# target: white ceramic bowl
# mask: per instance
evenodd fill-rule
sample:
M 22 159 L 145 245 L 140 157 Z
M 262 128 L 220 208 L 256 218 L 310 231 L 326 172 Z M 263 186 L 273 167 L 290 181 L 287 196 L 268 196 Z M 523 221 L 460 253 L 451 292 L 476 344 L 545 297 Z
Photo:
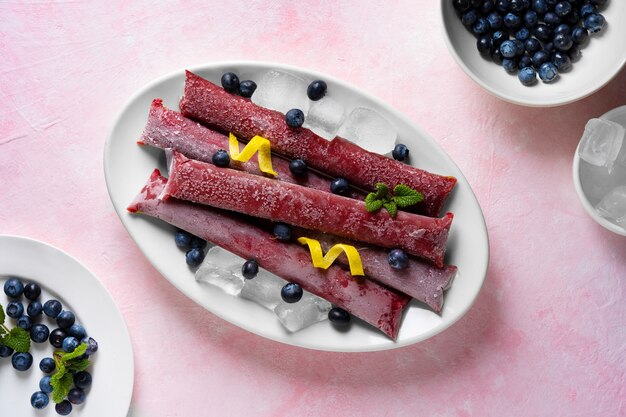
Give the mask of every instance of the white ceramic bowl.
M 576 150 L 573 161 L 573 180 L 575 188 L 583 206 L 590 216 L 598 223 L 607 229 L 617 234 L 626 236 L 626 230 L 614 223 L 600 216 L 595 208 L 599 199 L 589 182 L 590 181 L 586 181 L 586 176 L 591 175 L 593 170 L 600 171 L 600 168 L 596 168 L 581 160 L 578 154 L 579 144 Z M 601 116 L 601 118 L 619 123 L 626 128 L 626 105 L 614 109 Z
M 510 75 L 500 66 L 481 56 L 476 47 L 476 38 L 463 26 L 452 5 L 452 0 L 441 0 L 440 12 L 445 40 L 450 51 L 460 66 L 475 82 L 494 95 L 509 102 L 534 107 L 545 107 L 562 105 L 579 100 L 595 92 L 608 83 L 620 70 L 626 62 L 626 0 L 612 0 L 602 12 L 608 24 L 602 34 L 590 36 L 589 41 L 582 50 L 582 58 L 574 63 L 571 70 L 561 75 L 555 82 L 548 84 L 538 81 L 534 86 L 528 87 L 522 85 L 516 75 Z

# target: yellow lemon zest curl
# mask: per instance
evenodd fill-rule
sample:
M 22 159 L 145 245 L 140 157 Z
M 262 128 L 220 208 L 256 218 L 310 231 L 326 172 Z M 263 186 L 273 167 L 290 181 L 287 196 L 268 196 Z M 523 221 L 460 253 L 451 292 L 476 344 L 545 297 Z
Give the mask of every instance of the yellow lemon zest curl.
M 343 244 L 337 244 L 330 248 L 326 255 L 323 255 L 322 248 L 318 240 L 303 237 L 298 238 L 298 242 L 303 245 L 308 245 L 311 255 L 313 266 L 317 268 L 328 269 L 342 252 L 345 252 L 349 262 L 350 272 L 353 275 L 365 276 L 361 259 L 358 252 L 354 246 Z
M 258 157 L 259 167 L 262 172 L 276 177 L 278 174 L 273 169 L 271 159 L 271 145 L 269 140 L 258 135 L 253 137 L 240 152 L 238 139 L 231 133 L 229 135 L 229 153 L 232 160 L 240 162 L 246 162 L 258 151 Z

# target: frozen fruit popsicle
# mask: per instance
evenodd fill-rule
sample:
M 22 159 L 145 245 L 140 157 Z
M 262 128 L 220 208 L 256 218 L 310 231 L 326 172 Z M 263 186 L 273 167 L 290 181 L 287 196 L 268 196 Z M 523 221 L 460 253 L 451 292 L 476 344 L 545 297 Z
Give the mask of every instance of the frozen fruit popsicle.
M 431 261 L 438 267 L 443 267 L 446 242 L 453 216 L 450 212 L 440 219 L 400 211 L 394 220 L 384 209 L 371 213 L 366 211 L 364 202 L 313 189 L 262 177 L 189 159 L 176 151 L 170 157 L 170 177 L 162 195 L 163 200 L 171 197 L 208 205 L 249 215 L 302 227 L 389 248 L 400 248 L 411 254 Z
M 181 113 L 185 116 L 223 131 L 232 133 L 242 140 L 249 140 L 256 135 L 263 136 L 271 142 L 273 150 L 289 158 L 305 160 L 308 165 L 328 175 L 345 178 L 353 184 L 368 190 L 374 190 L 376 183 L 381 182 L 391 187 L 402 183 L 424 194 L 424 201 L 413 207 L 420 213 L 433 217 L 438 215 L 456 182 L 454 177 L 437 175 L 399 162 L 375 153 L 369 152 L 350 142 L 338 137 L 331 141 L 327 141 L 306 128 L 292 129 L 285 124 L 285 117 L 282 113 L 258 106 L 247 99 L 227 92 L 213 83 L 187 71 L 184 94 L 180 104 Z
M 174 111 L 166 108 L 163 104 L 161 99 L 155 99 L 152 103 L 146 125 L 138 143 L 165 149 L 172 149 L 182 153 L 189 158 L 205 162 L 212 163 L 212 155 L 220 149 L 229 150 L 228 137 L 220 133 L 204 127 Z M 292 174 L 289 168 L 289 161 L 277 156 L 272 156 L 272 165 L 275 171 L 279 174 L 277 179 L 329 192 L 331 180 L 313 171 L 309 170 L 305 176 L 297 177 Z M 260 170 L 255 157 L 254 159 L 244 163 L 231 161 L 229 166 L 234 169 L 241 170 L 258 175 L 264 175 Z M 349 197 L 363 200 L 365 195 L 351 188 Z
M 298 283 L 305 289 L 344 309 L 359 318 L 376 327 L 393 339 L 397 338 L 402 312 L 409 300 L 408 296 L 386 288 L 372 281 L 361 279 L 357 281 L 349 273 L 338 266 L 332 266 L 326 270 L 317 269 L 311 265 L 309 251 L 298 245 L 278 241 L 268 232 L 251 224 L 238 215 L 221 210 L 174 199 L 162 200 L 158 198 L 168 182 L 156 169 L 147 183 L 128 208 L 130 212 L 141 213 L 155 217 L 209 241 L 243 258 L 255 258 L 261 267 L 289 281 Z

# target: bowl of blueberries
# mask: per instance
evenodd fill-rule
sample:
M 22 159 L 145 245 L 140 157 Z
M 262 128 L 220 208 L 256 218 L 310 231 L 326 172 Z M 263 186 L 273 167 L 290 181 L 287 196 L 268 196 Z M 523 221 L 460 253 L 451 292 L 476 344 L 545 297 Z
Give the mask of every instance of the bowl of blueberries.
M 470 77 L 489 92 L 509 102 L 534 107 L 558 106 L 579 100 L 595 92 L 617 75 L 626 62 L 626 0 L 441 0 L 441 8 L 444 36 L 449 49 L 459 65 Z

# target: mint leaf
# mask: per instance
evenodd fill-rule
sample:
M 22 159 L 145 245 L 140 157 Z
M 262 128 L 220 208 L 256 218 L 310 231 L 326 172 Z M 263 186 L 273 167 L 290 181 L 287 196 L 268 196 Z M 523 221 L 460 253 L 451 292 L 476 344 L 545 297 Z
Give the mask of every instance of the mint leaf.
M 69 353 L 60 353 L 60 357 L 61 361 L 67 364 L 70 361 L 81 356 L 86 352 L 87 348 L 87 344 L 85 343 L 81 343 L 73 352 Z
M 70 362 L 67 366 L 68 371 L 77 372 L 83 371 L 87 369 L 90 364 L 90 363 L 89 359 L 83 359 L 79 360 L 75 359 Z
M 399 184 L 394 187 L 394 195 L 393 200 L 398 206 L 402 208 L 410 206 L 416 204 L 424 200 L 423 194 L 403 184 Z
M 376 198 L 376 193 L 369 193 L 366 197 L 365 201 L 366 209 L 369 212 L 374 212 L 381 209 L 382 207 L 383 201 L 379 199 Z
M 388 197 L 389 192 L 388 187 L 386 184 L 382 183 L 376 183 L 376 187 L 377 191 L 375 192 L 376 198 L 377 199 L 383 199 L 387 197 Z
M 2 305 L 0 303 L 0 325 L 4 324 L 5 320 L 5 313 Z M 1 330 L 1 326 L 0 328 Z
M 389 201 L 391 202 L 384 202 L 383 205 L 384 207 L 388 212 L 392 218 L 395 218 L 397 214 L 397 206 L 395 202 L 393 201 Z
M 3 343 L 4 345 L 13 349 L 17 352 L 24 353 L 29 352 L 30 348 L 30 337 L 29 333 L 25 330 L 19 327 L 15 327 L 6 334 L 3 339 Z
M 53 389 L 52 396 L 53 401 L 58 404 L 65 400 L 73 384 L 73 379 L 72 374 L 68 372 L 63 366 L 52 377 L 50 382 Z

